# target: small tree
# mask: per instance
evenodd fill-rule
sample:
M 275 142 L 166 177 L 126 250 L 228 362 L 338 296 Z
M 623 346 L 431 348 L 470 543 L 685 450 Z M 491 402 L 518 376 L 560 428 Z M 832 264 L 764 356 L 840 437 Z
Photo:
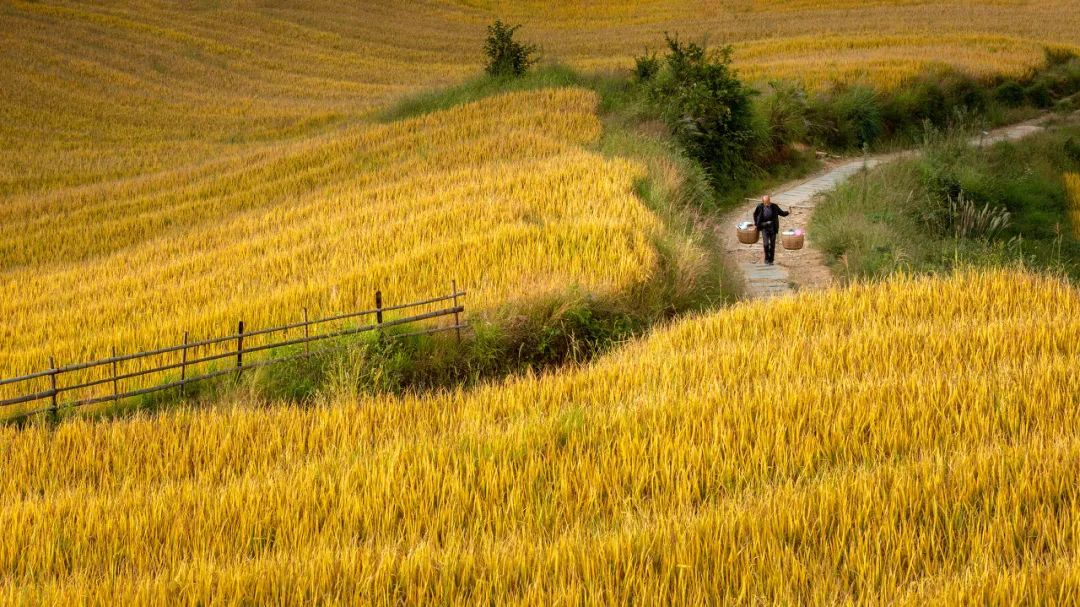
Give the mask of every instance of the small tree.
M 488 74 L 498 77 L 508 76 L 515 77 L 521 76 L 526 73 L 529 68 L 536 63 L 536 56 L 538 49 L 535 45 L 521 43 L 514 40 L 514 34 L 521 26 L 509 26 L 498 20 L 488 27 L 488 36 L 486 40 L 484 49 L 488 59 L 486 70 Z
M 652 93 L 674 135 L 689 153 L 702 164 L 715 184 L 721 187 L 741 182 L 753 169 L 751 153 L 755 140 L 752 110 L 750 99 L 753 92 L 742 84 L 730 67 L 732 50 L 730 46 L 711 51 L 704 46 L 694 43 L 682 43 L 676 38 L 666 36 L 669 52 L 666 58 L 667 73 L 665 78 L 657 79 Z

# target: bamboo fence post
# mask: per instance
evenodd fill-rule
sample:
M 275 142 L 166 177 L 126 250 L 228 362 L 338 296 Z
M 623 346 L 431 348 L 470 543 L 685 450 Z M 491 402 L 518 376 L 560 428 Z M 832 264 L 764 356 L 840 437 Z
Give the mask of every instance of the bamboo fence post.
M 238 324 L 237 341 L 237 380 L 239 380 L 242 372 L 243 360 L 243 347 L 244 325 L 244 321 L 240 320 Z
M 59 371 L 56 365 L 54 357 L 50 356 L 49 362 L 50 366 L 51 400 L 51 411 L 54 416 L 58 413 L 58 395 L 57 378 Z
M 304 323 L 305 353 L 310 353 L 310 343 L 308 340 L 310 339 L 309 322 L 309 315 L 308 308 L 304 306 L 303 312 Z
M 377 290 L 375 294 L 376 323 L 377 325 L 377 338 L 380 344 L 381 344 L 384 337 L 381 326 L 383 322 L 383 310 L 382 312 L 383 303 L 381 290 Z
M 186 367 L 188 355 L 189 331 L 184 331 L 181 365 L 180 378 L 181 383 L 179 389 L 181 397 L 186 396 Z
M 116 360 L 116 348 L 114 344 L 111 348 L 111 357 L 113 358 L 111 366 L 112 370 L 113 401 L 114 405 L 118 403 L 119 398 L 118 381 L 118 364 Z
M 454 320 L 457 343 L 461 344 L 461 325 L 458 310 L 458 292 L 456 284 L 456 280 L 452 280 L 452 288 L 454 312 Z

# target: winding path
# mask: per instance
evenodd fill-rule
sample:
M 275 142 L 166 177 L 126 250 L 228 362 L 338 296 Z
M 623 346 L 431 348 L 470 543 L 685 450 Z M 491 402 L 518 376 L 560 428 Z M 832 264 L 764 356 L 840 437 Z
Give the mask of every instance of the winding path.
M 754 299 L 784 295 L 799 289 L 824 288 L 834 283 L 832 273 L 826 264 L 824 255 L 815 247 L 808 226 L 813 210 L 823 194 L 833 189 L 852 176 L 860 173 L 865 165 L 869 169 L 918 152 L 908 151 L 878 155 L 835 163 L 808 179 L 785 185 L 771 194 L 773 202 L 792 214 L 781 222 L 784 229 L 801 228 L 807 232 L 804 249 L 797 251 L 786 251 L 778 241 L 775 265 L 764 265 L 762 244 L 744 245 L 738 242 L 735 225 L 751 219 L 758 200 L 749 200 L 721 218 L 715 229 L 719 231 L 727 259 L 744 283 L 743 298 Z M 1003 141 L 1018 140 L 1042 130 L 1041 118 L 993 130 L 986 135 L 972 139 L 972 145 L 985 145 Z

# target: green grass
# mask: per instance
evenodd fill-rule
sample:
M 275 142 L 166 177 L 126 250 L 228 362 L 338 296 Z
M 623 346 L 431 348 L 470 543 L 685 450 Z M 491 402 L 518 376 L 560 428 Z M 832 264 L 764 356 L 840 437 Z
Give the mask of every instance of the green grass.
M 825 251 L 838 275 L 849 279 L 882 277 L 899 270 L 922 272 L 948 271 L 958 265 L 1000 265 L 1020 263 L 1034 268 L 1062 272 L 1073 280 L 1080 279 L 1080 243 L 1070 228 L 1067 210 L 1069 202 L 1062 174 L 1080 169 L 1080 156 L 1070 151 L 1070 142 L 1080 141 L 1080 125 L 1064 120 L 1044 132 L 1017 142 L 1003 142 L 981 149 L 966 144 L 968 134 L 959 131 L 933 137 L 918 158 L 900 160 L 855 177 L 829 195 L 818 205 L 811 223 L 815 243 Z M 995 234 L 958 237 L 947 228 L 948 214 L 942 214 L 949 198 L 962 194 L 978 207 L 1005 208 L 1011 217 L 1007 226 Z
M 435 112 L 474 102 L 495 95 L 512 92 L 583 85 L 583 77 L 572 69 L 561 65 L 549 65 L 531 71 L 521 77 L 494 77 L 483 75 L 452 87 L 427 91 L 403 98 L 376 115 L 381 122 L 392 122 Z
M 792 105 L 788 96 L 786 110 L 806 117 L 809 138 L 815 145 L 847 153 L 857 153 L 865 143 L 875 152 L 908 148 L 918 143 L 927 124 L 943 129 L 960 120 L 987 129 L 1028 119 L 1046 110 L 1066 114 L 1078 108 L 1080 88 L 1080 58 L 1070 53 L 1047 50 L 1046 63 L 1019 80 L 970 76 L 950 69 L 930 69 L 887 91 L 860 84 L 838 84 L 812 95 L 806 94 L 806 106 Z

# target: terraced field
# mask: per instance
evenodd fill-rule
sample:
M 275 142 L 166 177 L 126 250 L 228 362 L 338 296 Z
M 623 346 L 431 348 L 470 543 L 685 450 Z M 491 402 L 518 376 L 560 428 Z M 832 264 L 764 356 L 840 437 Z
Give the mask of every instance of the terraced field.
M 262 402 L 239 391 L 223 402 L 116 419 L 0 426 L 0 599 L 5 604 L 565 604 L 1080 603 L 1080 409 L 1080 292 L 1063 278 L 989 270 L 808 293 L 684 318 L 589 364 L 438 393 L 358 397 L 355 383 L 331 381 L 312 402 Z M 397 302 L 447 289 L 451 277 L 469 289 L 470 312 L 520 306 L 571 293 L 617 298 L 672 274 L 691 285 L 706 269 L 700 242 L 676 230 L 638 196 L 648 165 L 603 154 L 603 128 L 595 92 L 564 88 L 506 94 L 419 117 L 381 124 L 380 111 L 404 94 L 459 82 L 480 72 L 483 28 L 496 17 L 525 24 L 524 37 L 542 43 L 546 58 L 588 70 L 624 69 L 667 31 L 734 43 L 737 67 L 751 81 L 793 77 L 814 86 L 858 78 L 887 88 L 924 69 L 947 65 L 977 74 L 1020 74 L 1043 60 L 1043 46 L 1080 47 L 1080 14 L 1073 0 L 686 1 L 553 3 L 512 0 L 313 2 L 8 1 L 0 9 L 0 377 L 41 368 L 52 355 L 61 363 L 227 331 L 242 316 L 252 328 L 366 306 L 375 287 Z
M 564 89 L 502 96 L 428 116 L 384 126 L 358 125 L 327 135 L 266 148 L 199 168 L 157 174 L 125 187 L 122 202 L 114 190 L 88 189 L 49 201 L 12 201 L 5 207 L 0 239 L 5 347 L 0 352 L 0 373 L 40 367 L 51 353 L 70 361 L 103 356 L 115 344 L 150 346 L 176 343 L 185 330 L 196 336 L 225 335 L 238 317 L 257 327 L 298 319 L 305 306 L 316 316 L 371 307 L 371 294 L 380 287 L 397 303 L 448 291 L 451 278 L 471 288 L 470 306 L 480 311 L 509 302 L 558 294 L 573 286 L 598 296 L 616 296 L 649 281 L 658 264 L 654 243 L 663 225 L 633 194 L 643 169 L 628 162 L 607 159 L 584 148 L 601 134 L 594 92 Z
M 664 30 L 694 35 L 710 32 L 714 40 L 735 42 L 737 63 L 746 77 L 755 78 L 797 77 L 814 83 L 865 76 L 887 85 L 930 65 L 947 64 L 980 73 L 1017 73 L 1041 61 L 1043 45 L 1080 46 L 1080 19 L 1069 0 L 934 3 L 922 2 L 724 2 L 570 3 L 549 8 L 547 3 L 433 1 L 407 4 L 382 0 L 347 5 L 320 1 L 259 7 L 197 3 L 31 2 L 17 0 L 0 6 L 0 75 L 0 119 L 0 193 L 17 194 L 132 177 L 220 157 L 271 141 L 324 132 L 406 92 L 458 81 L 479 70 L 482 27 L 497 15 L 526 23 L 529 37 L 542 43 L 547 57 L 585 68 L 625 67 L 646 46 L 657 46 Z
M 755 303 L 677 323 L 588 367 L 447 394 L 396 399 L 341 396 L 307 406 L 238 402 L 107 423 L 75 419 L 58 427 L 0 428 L 0 601 L 14 604 L 307 603 L 645 603 L 954 604 L 1074 603 L 1080 596 L 1080 512 L 1078 412 L 1080 293 L 1066 282 L 1014 272 L 991 272 L 944 279 L 910 279 Z
M 526 23 L 526 37 L 542 42 L 547 57 L 584 68 L 623 68 L 647 45 L 657 45 L 664 30 L 736 42 L 738 66 L 751 78 L 797 76 L 815 82 L 864 74 L 883 85 L 939 61 L 977 72 L 1018 72 L 1040 60 L 1043 44 L 1077 45 L 1080 21 L 1068 2 L 962 2 L 947 7 L 917 2 L 822 3 L 682 2 L 560 4 L 503 2 L 313 2 L 260 5 L 209 3 L 15 2 L 0 5 L 0 278 L 4 324 L 0 376 L 43 367 L 49 353 L 62 361 L 176 341 L 181 330 L 219 333 L 242 315 L 258 324 L 294 320 L 300 304 L 336 312 L 389 276 L 410 275 L 392 290 L 395 298 L 444 289 L 448 274 L 476 290 L 478 309 L 506 297 L 536 298 L 561 285 L 601 294 L 649 279 L 655 264 L 651 241 L 664 229 L 630 197 L 641 168 L 589 155 L 598 132 L 594 101 L 582 94 L 541 94 L 400 125 L 373 126 L 370 113 L 406 92 L 460 81 L 480 70 L 482 30 L 496 15 Z M 447 226 L 475 219 L 445 240 Z M 425 218 L 404 226 L 405 215 Z

